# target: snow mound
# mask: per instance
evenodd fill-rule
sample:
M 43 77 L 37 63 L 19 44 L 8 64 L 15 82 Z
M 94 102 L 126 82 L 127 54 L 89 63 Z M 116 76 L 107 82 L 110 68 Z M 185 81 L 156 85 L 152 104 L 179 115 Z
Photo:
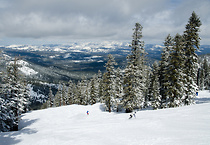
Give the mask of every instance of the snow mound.
M 21 145 L 27 145 L 31 144 L 36 145 L 105 145 L 126 145 L 130 144 L 135 145 L 161 145 L 165 144 L 169 145 L 195 145 L 199 144 L 206 145 L 210 145 L 210 127 L 209 123 L 210 117 L 210 103 L 204 103 L 195 105 L 152 111 L 154 110 L 140 111 L 136 113 L 136 118 L 128 119 L 130 114 L 122 113 L 108 113 L 103 110 L 103 104 L 87 105 L 89 106 L 72 105 L 29 112 L 22 116 L 19 127 L 21 131 L 5 133 L 0 133 L 0 144 L 10 145 L 14 144 Z M 200 92 L 198 98 L 202 98 L 210 94 L 209 92 Z M 85 113 L 89 111 L 89 116 Z

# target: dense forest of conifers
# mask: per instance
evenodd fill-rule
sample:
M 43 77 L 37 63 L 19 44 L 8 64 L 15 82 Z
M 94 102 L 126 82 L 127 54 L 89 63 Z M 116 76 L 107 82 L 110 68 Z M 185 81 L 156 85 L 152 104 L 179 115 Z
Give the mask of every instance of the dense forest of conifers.
M 116 64 L 114 57 L 109 53 L 107 63 L 105 64 L 106 70 L 103 74 L 99 71 L 92 79 L 88 80 L 84 77 L 76 83 L 70 80 L 67 85 L 66 83 L 60 84 L 57 92 L 54 96 L 50 87 L 47 103 L 43 104 L 43 108 L 52 107 L 56 107 L 64 105 L 78 104 L 83 105 L 91 105 L 100 102 L 105 104 L 106 111 L 121 111 L 130 112 L 144 108 L 151 107 L 154 109 L 168 108 L 194 104 L 194 100 L 196 93 L 199 89 L 210 89 L 210 67 L 206 59 L 199 66 L 198 61 L 198 57 L 195 52 L 198 50 L 200 45 L 199 28 L 201 24 L 200 18 L 193 12 L 188 22 L 182 35 L 177 33 L 173 38 L 169 33 L 164 42 L 164 49 L 163 49 L 160 61 L 153 64 L 152 68 L 146 64 L 147 55 L 144 49 L 144 41 L 141 40 L 143 36 L 142 31 L 143 28 L 138 22 L 133 29 L 132 41 L 130 46 L 131 52 L 127 57 L 127 64 L 125 69 L 115 68 Z M 18 125 L 20 114 L 27 111 L 30 103 L 29 100 L 30 96 L 27 88 L 27 84 L 18 73 L 17 57 L 11 62 L 7 64 L 7 73 L 2 73 L 1 78 L 1 85 L 0 104 L 1 108 L 0 115 L 0 131 L 11 131 L 18 130 Z

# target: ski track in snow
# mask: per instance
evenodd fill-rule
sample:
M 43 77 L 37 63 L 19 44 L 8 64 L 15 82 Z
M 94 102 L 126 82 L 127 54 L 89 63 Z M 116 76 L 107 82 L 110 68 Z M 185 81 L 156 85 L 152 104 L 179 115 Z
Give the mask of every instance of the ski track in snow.
M 61 145 L 132 145 L 210 145 L 210 91 L 200 91 L 196 100 L 197 104 L 195 105 L 167 109 L 139 111 L 136 114 L 136 118 L 128 119 L 130 114 L 122 113 L 109 113 L 102 110 L 102 104 L 96 104 L 92 106 L 88 105 L 89 106 L 72 105 L 29 112 L 23 115 L 19 125 L 19 131 L 15 132 L 0 133 L 0 145 Z M 87 109 L 90 113 L 90 115 L 86 115 Z

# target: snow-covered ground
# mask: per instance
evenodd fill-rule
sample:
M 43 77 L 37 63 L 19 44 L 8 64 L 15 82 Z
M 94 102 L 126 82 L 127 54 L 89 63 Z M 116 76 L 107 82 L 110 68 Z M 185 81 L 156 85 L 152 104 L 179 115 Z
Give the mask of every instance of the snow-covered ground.
M 153 111 L 154 110 L 142 111 L 136 112 L 136 118 L 128 119 L 130 114 L 122 113 L 113 113 L 103 112 L 103 104 L 96 104 L 92 106 L 85 106 L 73 105 L 30 112 L 25 114 L 20 122 L 20 131 L 5 133 L 0 133 L 0 145 L 11 145 L 15 144 L 20 145 L 210 145 L 210 91 L 200 91 L 197 100 L 198 104 L 194 105 Z M 87 109 L 90 113 L 90 115 L 86 115 Z

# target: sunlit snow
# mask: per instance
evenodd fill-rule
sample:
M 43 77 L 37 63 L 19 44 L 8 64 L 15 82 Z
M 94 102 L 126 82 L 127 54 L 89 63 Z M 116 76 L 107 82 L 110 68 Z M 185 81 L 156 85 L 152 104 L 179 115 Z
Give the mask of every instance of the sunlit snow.
M 210 95 L 209 91 L 200 91 L 197 101 L 203 101 L 203 103 L 194 105 L 153 111 L 154 110 L 140 111 L 136 112 L 136 118 L 128 119 L 130 114 L 122 113 L 112 113 L 104 112 L 103 105 L 101 104 L 96 104 L 92 106 L 88 105 L 88 106 L 73 105 L 30 112 L 23 115 L 19 127 L 20 131 L 5 133 L 0 133 L 0 145 L 10 145 L 14 144 L 21 145 L 196 145 L 200 144 L 205 145 L 210 145 Z M 89 115 L 86 114 L 87 110 L 89 111 Z

